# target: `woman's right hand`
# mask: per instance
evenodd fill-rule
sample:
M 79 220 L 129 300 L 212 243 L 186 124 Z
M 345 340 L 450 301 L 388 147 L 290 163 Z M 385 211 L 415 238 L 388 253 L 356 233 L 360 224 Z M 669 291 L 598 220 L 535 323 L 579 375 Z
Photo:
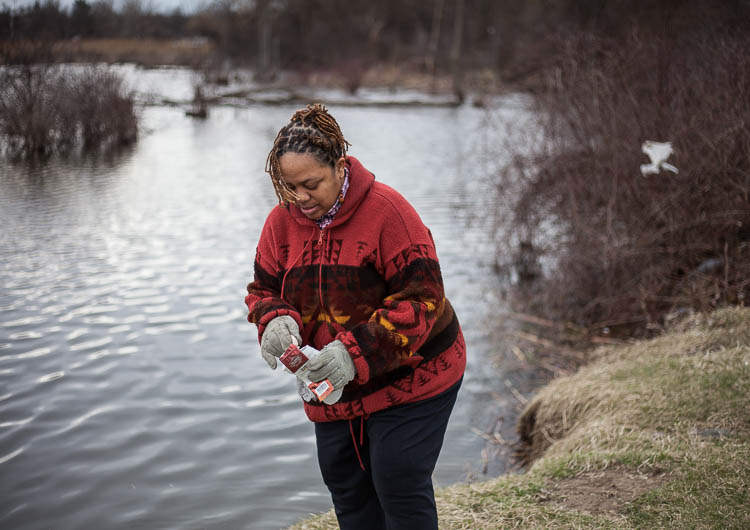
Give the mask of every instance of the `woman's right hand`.
M 329 380 L 334 389 L 343 389 L 346 384 L 353 380 L 356 375 L 356 370 L 355 365 L 345 345 L 339 340 L 334 340 L 323 348 L 318 355 L 308 361 L 309 373 L 309 379 L 315 382 L 319 382 L 325 379 Z
M 277 363 L 276 358 L 280 357 L 292 343 L 295 339 L 297 344 L 301 344 L 301 337 L 297 323 L 291 316 L 283 315 L 272 319 L 267 325 L 263 333 L 261 340 L 261 354 L 264 359 L 272 369 L 276 369 Z

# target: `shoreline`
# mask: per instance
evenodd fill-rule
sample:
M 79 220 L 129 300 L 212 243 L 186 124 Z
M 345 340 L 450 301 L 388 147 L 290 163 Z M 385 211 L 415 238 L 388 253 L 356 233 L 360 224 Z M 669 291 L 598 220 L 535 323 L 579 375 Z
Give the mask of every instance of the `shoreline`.
M 533 397 L 518 422 L 521 439 L 529 446 L 533 461 L 526 473 L 501 476 L 490 480 L 436 489 L 441 529 L 522 527 L 527 528 L 666 528 L 684 525 L 697 528 L 745 528 L 750 526 L 750 496 L 747 479 L 750 475 L 750 355 L 750 308 L 732 307 L 690 317 L 657 337 L 628 344 L 604 346 L 594 351 L 591 360 L 576 373 L 554 379 Z M 295 523 L 289 530 L 325 530 L 338 528 L 332 510 Z
M 476 106 L 484 106 L 486 98 L 524 90 L 523 86 L 502 81 L 499 70 L 487 68 L 466 69 L 462 74 L 460 88 L 456 90 L 450 73 L 441 71 L 431 72 L 427 65 L 413 60 L 397 62 L 389 61 L 342 60 L 325 67 L 286 69 L 275 69 L 261 76 L 251 67 L 219 57 L 216 46 L 207 39 L 198 38 L 168 39 L 80 38 L 52 42 L 44 45 L 21 41 L 5 51 L 10 56 L 47 58 L 59 63 L 86 64 L 132 64 L 145 69 L 171 68 L 175 67 L 192 69 L 201 75 L 201 88 L 206 88 L 205 99 L 206 104 L 232 104 L 233 99 L 252 104 L 284 104 L 305 101 L 318 90 L 337 92 L 336 105 L 406 106 L 411 105 L 455 107 L 467 101 Z M 386 99 L 382 94 L 402 92 L 420 94 L 407 99 Z M 188 102 L 167 101 L 162 104 L 184 104 Z M 372 98 L 372 93 L 381 93 L 380 97 Z

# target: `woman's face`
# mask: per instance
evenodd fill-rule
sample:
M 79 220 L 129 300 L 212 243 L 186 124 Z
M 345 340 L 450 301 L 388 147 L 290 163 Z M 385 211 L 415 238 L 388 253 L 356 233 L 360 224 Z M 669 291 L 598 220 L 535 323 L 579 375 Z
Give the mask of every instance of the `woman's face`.
M 333 167 L 319 161 L 314 155 L 306 153 L 302 154 L 289 152 L 282 155 L 279 159 L 279 163 L 283 181 L 297 196 L 295 204 L 305 216 L 311 219 L 317 219 L 328 212 L 338 198 L 344 179 L 345 157 L 339 158 Z

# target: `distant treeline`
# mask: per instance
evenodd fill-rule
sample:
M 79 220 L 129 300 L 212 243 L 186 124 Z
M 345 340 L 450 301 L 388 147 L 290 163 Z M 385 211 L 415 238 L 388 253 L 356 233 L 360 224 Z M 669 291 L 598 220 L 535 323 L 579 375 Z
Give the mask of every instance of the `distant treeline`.
M 0 40 L 57 40 L 73 38 L 110 38 L 114 37 L 151 38 L 178 38 L 192 33 L 187 24 L 191 17 L 183 13 L 179 9 L 170 14 L 157 13 L 142 7 L 142 2 L 127 0 L 120 9 L 115 9 L 111 1 L 104 0 L 89 2 L 82 0 L 76 0 L 71 8 L 61 7 L 58 1 L 48 0 L 44 2 L 37 1 L 33 5 L 13 9 L 4 1 L 0 13 Z
M 212 41 L 223 57 L 265 68 L 298 69 L 393 61 L 433 70 L 451 70 L 460 59 L 461 68 L 489 68 L 520 76 L 537 69 L 556 53 L 559 34 L 595 29 L 613 34 L 631 26 L 634 20 L 647 29 L 661 31 L 679 21 L 673 19 L 675 13 L 687 9 L 694 14 L 704 8 L 718 13 L 733 25 L 746 24 L 750 17 L 750 5 L 744 0 L 609 0 L 526 0 L 522 2 L 507 0 L 276 0 L 216 0 L 197 12 L 186 13 L 178 9 L 171 13 L 154 12 L 142 0 L 127 0 L 116 10 L 111 0 L 87 1 L 77 0 L 70 9 L 61 7 L 58 1 L 47 0 L 28 7 L 12 9 L 4 2 L 0 14 L 0 40 L 29 39 L 57 40 L 75 38 L 161 38 L 204 37 Z

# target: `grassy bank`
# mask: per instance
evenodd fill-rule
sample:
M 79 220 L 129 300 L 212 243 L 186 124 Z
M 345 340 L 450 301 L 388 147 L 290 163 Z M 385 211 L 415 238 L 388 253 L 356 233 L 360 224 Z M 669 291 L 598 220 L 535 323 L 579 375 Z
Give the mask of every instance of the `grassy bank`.
M 505 476 L 489 481 L 441 489 L 436 493 L 442 529 L 510 528 L 750 528 L 750 309 L 735 307 L 693 317 L 656 339 L 597 350 L 594 360 L 574 375 L 554 380 L 531 401 L 518 424 L 535 460 L 527 474 Z M 329 529 L 338 528 L 331 512 L 299 522 L 293 529 Z

